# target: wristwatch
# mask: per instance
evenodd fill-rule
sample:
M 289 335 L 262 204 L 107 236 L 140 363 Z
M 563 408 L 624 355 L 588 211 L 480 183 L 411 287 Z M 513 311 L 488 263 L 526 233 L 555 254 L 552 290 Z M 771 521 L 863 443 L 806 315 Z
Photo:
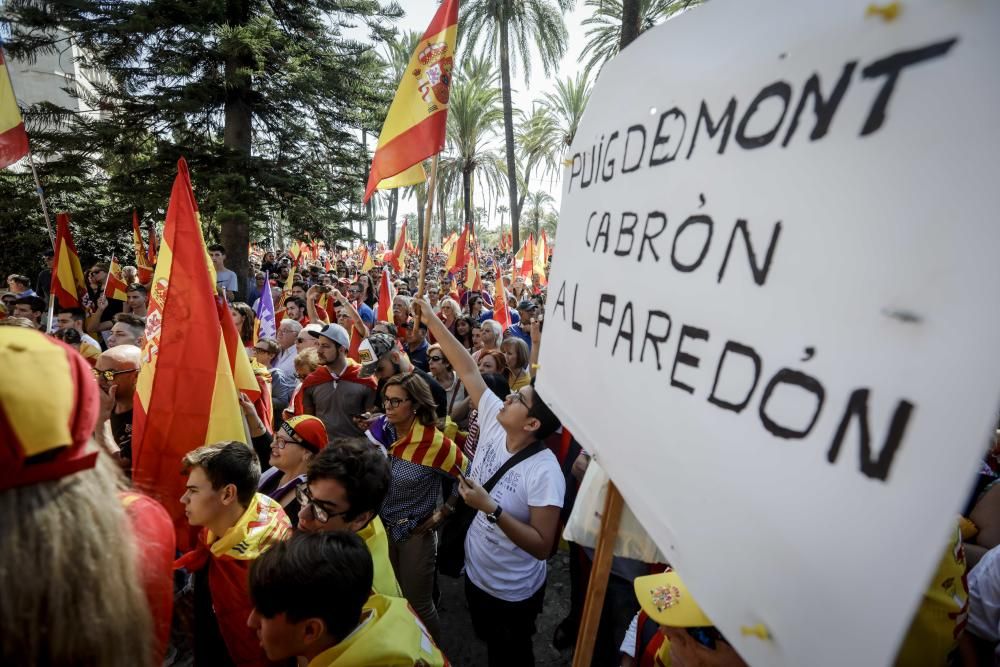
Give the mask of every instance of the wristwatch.
M 502 507 L 498 504 L 495 510 L 491 513 L 486 514 L 486 520 L 492 524 L 496 524 L 499 520 L 501 516 L 503 511 Z

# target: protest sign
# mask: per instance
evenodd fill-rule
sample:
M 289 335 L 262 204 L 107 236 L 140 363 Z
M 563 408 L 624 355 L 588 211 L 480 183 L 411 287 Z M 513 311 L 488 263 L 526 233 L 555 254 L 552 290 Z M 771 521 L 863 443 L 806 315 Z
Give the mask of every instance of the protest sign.
M 538 391 L 610 474 L 630 506 L 729 641 L 753 665 L 889 665 L 943 550 L 998 415 L 1000 352 L 996 346 L 1000 191 L 996 184 L 1000 138 L 997 129 L 1000 3 L 906 1 L 894 12 L 868 13 L 868 1 L 746 2 L 715 0 L 645 33 L 603 69 L 569 153 L 563 183 L 563 203 L 547 301 Z

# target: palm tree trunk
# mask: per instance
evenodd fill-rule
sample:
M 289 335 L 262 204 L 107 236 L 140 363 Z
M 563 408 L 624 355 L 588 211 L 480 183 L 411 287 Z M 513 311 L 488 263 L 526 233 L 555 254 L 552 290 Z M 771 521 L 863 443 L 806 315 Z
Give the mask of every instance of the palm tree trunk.
M 641 7 L 640 9 L 641 0 L 623 0 L 622 27 L 620 45 L 620 50 L 624 50 L 629 44 L 637 38 L 640 33 Z
M 463 169 L 463 193 L 464 215 L 464 225 L 471 225 L 472 221 L 472 178 L 471 169 L 467 167 Z
M 505 11 L 500 19 L 500 54 L 501 78 L 507 170 L 513 242 L 516 248 L 519 243 L 519 218 L 515 156 L 515 150 L 512 111 L 512 97 L 510 71 L 508 20 Z

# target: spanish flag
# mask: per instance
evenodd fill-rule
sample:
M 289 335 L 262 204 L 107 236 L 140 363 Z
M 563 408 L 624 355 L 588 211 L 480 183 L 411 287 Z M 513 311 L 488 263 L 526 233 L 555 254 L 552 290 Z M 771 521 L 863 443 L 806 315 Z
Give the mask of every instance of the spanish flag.
M 374 266 L 374 265 L 367 247 L 362 246 L 361 255 L 362 253 L 361 266 L 360 272 L 364 273 L 368 273 Z
M 460 471 L 463 475 L 468 470 L 468 460 L 458 446 L 433 425 L 425 426 L 415 420 L 410 431 L 391 445 L 387 451 L 392 456 L 425 466 L 439 469 L 448 474 L 457 477 Z
M 402 273 L 405 269 L 405 260 L 408 253 L 407 249 L 406 236 L 407 220 L 405 217 L 399 231 L 393 251 L 392 266 L 397 273 Z
M 151 287 L 145 346 L 137 384 L 133 418 L 133 479 L 136 487 L 161 502 L 174 520 L 180 550 L 190 546 L 190 533 L 179 499 L 185 491 L 180 459 L 201 445 L 223 441 L 248 442 L 233 375 L 233 368 L 220 321 L 215 286 L 185 160 L 181 159 L 169 202 L 157 266 Z
M 21 115 L 15 99 L 14 92 L 5 61 L 2 47 L 0 47 L 0 170 L 16 162 L 28 154 L 29 150 L 28 139 Z
M 445 133 L 449 95 L 456 48 L 458 9 L 458 0 L 444 0 L 441 4 L 410 60 L 384 122 L 372 163 L 363 202 L 367 203 L 376 189 L 389 189 L 424 182 L 425 176 L 421 161 L 442 151 L 445 145 Z
M 127 299 L 126 291 L 128 286 L 124 281 L 122 267 L 113 254 L 112 256 L 105 287 L 104 293 L 107 298 L 122 301 Z
M 55 259 L 50 289 L 62 308 L 81 308 L 81 298 L 86 292 L 86 285 L 79 257 L 73 241 L 69 225 L 69 215 L 65 213 L 57 213 L 57 221 Z
M 377 321 L 384 322 L 393 323 L 393 314 L 392 309 L 393 301 L 396 295 L 395 290 L 390 280 L 388 267 L 383 267 L 379 288 L 376 317 Z
M 542 230 L 535 249 L 533 269 L 534 273 L 538 278 L 537 283 L 540 287 L 547 284 L 546 270 L 547 266 L 548 251 L 547 238 L 544 230 Z
M 500 268 L 498 264 L 496 272 L 496 279 L 494 287 L 494 310 L 493 319 L 497 321 L 502 327 L 504 331 L 512 325 L 512 319 L 510 314 L 505 290 L 503 282 L 503 276 Z
M 466 265 L 468 252 L 467 250 L 469 230 L 468 225 L 465 225 L 456 242 L 450 247 L 448 259 L 446 263 L 446 270 L 451 273 Z
M 144 285 L 149 285 L 152 280 L 154 268 L 149 258 L 149 254 L 144 246 L 139 224 L 137 211 L 133 210 L 133 241 L 139 282 Z M 151 241 L 150 250 L 152 247 L 152 235 Z M 152 234 L 152 228 L 150 232 Z

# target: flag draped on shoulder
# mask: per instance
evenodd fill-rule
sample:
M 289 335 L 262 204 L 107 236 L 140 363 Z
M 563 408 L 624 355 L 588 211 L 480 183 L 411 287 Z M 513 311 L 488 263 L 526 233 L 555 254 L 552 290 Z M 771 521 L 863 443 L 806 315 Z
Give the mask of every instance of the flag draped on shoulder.
M 0 170 L 16 162 L 28 154 L 29 150 L 28 138 L 15 96 L 4 58 L 2 46 L 0 46 Z
M 456 477 L 467 472 L 468 460 L 458 446 L 433 425 L 424 425 L 415 420 L 410 430 L 394 442 L 388 449 L 390 455 L 421 465 L 438 469 L 448 474 Z M 378 440 L 379 432 L 385 423 L 384 418 L 374 423 L 372 427 L 373 434 Z
M 82 268 L 77 250 L 73 241 L 69 225 L 69 214 L 60 212 L 57 216 L 56 243 L 50 290 L 62 308 L 81 308 L 81 300 L 86 291 L 86 285 Z
M 426 178 L 420 162 L 443 150 L 449 97 L 456 47 L 458 12 L 458 0 L 443 0 L 411 58 L 400 82 L 382 128 L 372 162 L 364 199 L 366 204 L 376 189 L 389 189 L 423 182 Z
M 157 265 L 151 286 L 142 363 L 137 383 L 133 417 L 133 479 L 136 487 L 159 500 L 170 513 L 178 532 L 178 548 L 188 548 L 191 536 L 179 500 L 185 489 L 180 463 L 184 455 L 203 444 L 224 441 L 247 442 L 233 371 L 217 308 L 215 283 L 201 230 L 198 213 L 185 160 L 180 160 L 169 203 Z
M 133 210 L 133 241 L 138 279 L 141 284 L 146 285 L 151 283 L 153 275 L 153 266 L 149 259 L 149 254 L 144 245 L 141 233 L 137 211 Z
M 104 293 L 107 298 L 126 302 L 127 298 L 126 292 L 128 286 L 124 280 L 122 267 L 116 258 L 113 253 L 110 263 Z

